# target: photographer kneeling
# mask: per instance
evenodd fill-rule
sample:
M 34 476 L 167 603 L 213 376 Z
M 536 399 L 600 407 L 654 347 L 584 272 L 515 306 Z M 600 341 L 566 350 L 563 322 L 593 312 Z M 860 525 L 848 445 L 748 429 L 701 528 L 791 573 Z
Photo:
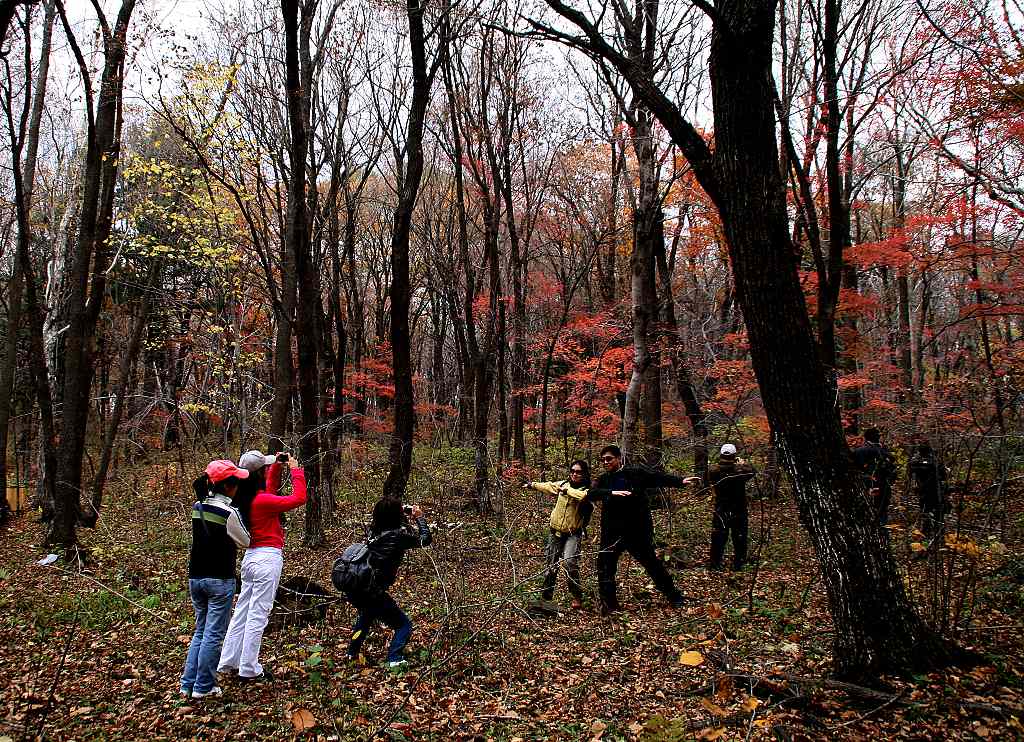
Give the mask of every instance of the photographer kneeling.
M 403 652 L 412 630 L 411 622 L 387 591 L 394 584 L 406 550 L 428 546 L 432 540 L 432 535 L 419 506 L 403 506 L 401 500 L 386 498 L 377 502 L 373 510 L 370 539 L 365 544 L 366 555 L 359 561 L 365 560 L 369 567 L 370 577 L 368 585 L 358 587 L 337 585 L 344 590 L 346 597 L 358 611 L 347 655 L 350 660 L 359 661 L 361 647 L 374 623 L 380 621 L 395 631 L 389 647 L 387 661 L 390 668 L 399 668 L 406 664 Z M 407 514 L 416 520 L 414 526 L 406 520 Z

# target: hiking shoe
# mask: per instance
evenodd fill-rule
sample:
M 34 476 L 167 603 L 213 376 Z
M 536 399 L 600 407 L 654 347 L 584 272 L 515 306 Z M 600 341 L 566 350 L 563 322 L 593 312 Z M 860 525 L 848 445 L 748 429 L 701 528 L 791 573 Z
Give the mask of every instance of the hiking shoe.
M 190 688 L 182 687 L 178 690 L 180 695 L 185 698 L 192 698 L 192 691 Z
M 262 684 L 271 682 L 273 678 L 271 673 L 265 669 L 263 672 L 258 675 L 250 677 L 238 675 L 237 679 L 240 684 Z
M 675 609 L 679 609 L 684 607 L 689 604 L 692 604 L 693 601 L 680 594 L 676 594 L 671 597 L 668 600 L 670 606 Z
M 616 603 L 617 604 L 610 604 L 602 602 L 599 611 L 601 616 L 606 617 L 610 616 L 616 612 L 620 610 L 620 605 Z
M 571 610 L 583 610 L 583 604 L 582 600 L 578 599 L 573 599 L 571 603 Z
M 213 686 L 211 689 L 205 692 L 193 691 L 191 695 L 192 699 L 197 699 L 223 695 L 222 689 L 218 686 Z

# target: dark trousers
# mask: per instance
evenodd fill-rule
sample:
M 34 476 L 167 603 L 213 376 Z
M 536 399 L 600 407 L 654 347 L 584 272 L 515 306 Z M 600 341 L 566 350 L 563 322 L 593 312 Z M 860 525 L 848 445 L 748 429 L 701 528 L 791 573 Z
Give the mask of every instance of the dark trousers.
M 746 501 L 736 503 L 725 503 L 715 502 L 712 520 L 711 533 L 710 564 L 711 568 L 721 568 L 726 544 L 731 534 L 733 546 L 733 564 L 735 569 L 741 569 L 747 560 L 748 538 L 748 513 Z
M 671 600 L 679 596 L 671 577 L 655 551 L 652 530 L 644 528 L 631 533 L 608 529 L 602 524 L 601 546 L 598 556 L 598 583 L 600 598 L 604 608 L 610 610 L 619 608 L 616 593 L 616 574 L 619 559 L 623 552 L 628 552 L 645 570 L 661 593 Z
M 922 521 L 922 529 L 926 538 L 931 539 L 941 534 L 944 527 L 945 516 L 948 511 L 948 506 L 945 500 L 936 495 L 932 497 L 922 497 L 920 502 Z
M 364 596 L 349 596 L 349 599 L 359 612 L 354 625 L 348 652 L 349 657 L 356 657 L 371 628 L 378 621 L 393 629 L 395 633 L 389 647 L 388 662 L 402 661 L 404 648 L 411 634 L 412 624 L 407 616 L 387 592 Z
M 888 518 L 888 513 L 892 496 L 892 487 L 887 485 L 885 486 L 880 486 L 871 490 L 871 493 L 874 498 L 874 508 L 878 523 L 883 526 L 887 524 Z

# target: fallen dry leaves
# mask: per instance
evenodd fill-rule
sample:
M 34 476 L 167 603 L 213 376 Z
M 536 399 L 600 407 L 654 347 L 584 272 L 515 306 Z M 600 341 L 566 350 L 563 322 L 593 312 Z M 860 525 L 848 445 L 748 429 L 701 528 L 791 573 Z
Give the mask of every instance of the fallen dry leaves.
M 892 702 L 864 701 L 835 689 L 789 681 L 784 676 L 827 678 L 830 672 L 828 615 L 807 544 L 788 503 L 778 503 L 772 544 L 751 591 L 752 573 L 722 574 L 695 569 L 675 570 L 676 579 L 697 606 L 682 612 L 670 611 L 629 558 L 620 567 L 620 596 L 625 608 L 611 620 L 569 609 L 562 581 L 555 596 L 556 615 L 537 617 L 522 609 L 534 597 L 512 579 L 540 572 L 546 509 L 521 511 L 514 529 L 496 532 L 492 521 L 439 512 L 438 521 L 463 524 L 439 531 L 429 555 L 412 555 L 394 594 L 415 624 L 410 672 L 393 675 L 377 665 L 349 665 L 343 657 L 353 610 L 342 602 L 332 606 L 327 623 L 286 628 L 265 638 L 262 660 L 276 674 L 272 685 L 249 687 L 226 680 L 222 699 L 187 702 L 177 695 L 177 682 L 191 630 L 191 611 L 183 580 L 187 542 L 171 527 L 179 502 L 145 504 L 164 513 L 154 522 L 132 520 L 133 500 L 128 494 L 111 501 L 107 531 L 85 534 L 100 546 L 90 580 L 37 564 L 38 525 L 25 517 L 0 534 L 0 727 L 12 740 L 43 731 L 50 738 L 186 739 L 202 734 L 209 739 L 352 739 L 376 734 L 383 739 L 627 740 L 887 738 L 1007 739 L 1024 737 L 1019 634 L 995 629 L 964 635 L 1001 662 L 1000 667 L 931 674 L 914 681 L 884 678 Z M 659 533 L 670 544 L 666 556 L 694 563 L 702 558 L 706 539 L 701 512 L 673 521 L 680 530 L 668 535 L 666 515 L 659 514 Z M 334 550 L 304 551 L 292 531 L 286 551 L 285 574 L 307 574 L 326 586 Z M 1011 626 L 1022 621 L 1020 604 L 993 601 L 979 605 L 975 625 Z M 388 633 L 377 629 L 365 647 L 372 661 L 384 658 Z M 355 530 L 356 515 L 329 533 L 333 545 L 347 543 Z M 987 550 L 1001 565 L 1021 556 L 1021 544 L 1006 537 L 1007 556 Z M 585 545 L 584 580 L 593 583 L 595 544 Z M 115 544 L 100 540 L 111 531 L 125 534 Z M 147 609 L 124 602 L 113 589 Z

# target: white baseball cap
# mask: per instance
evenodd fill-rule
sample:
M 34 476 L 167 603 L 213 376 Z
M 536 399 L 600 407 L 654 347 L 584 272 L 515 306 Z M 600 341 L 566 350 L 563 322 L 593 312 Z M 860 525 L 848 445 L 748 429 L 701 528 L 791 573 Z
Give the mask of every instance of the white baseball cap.
M 734 456 L 737 454 L 737 450 L 736 446 L 730 443 L 727 443 L 722 446 L 720 450 L 720 455 L 725 456 Z
M 272 455 L 264 455 L 260 450 L 251 450 L 246 452 L 240 457 L 238 466 L 251 472 L 256 472 L 265 466 L 273 464 L 276 460 L 276 456 Z

